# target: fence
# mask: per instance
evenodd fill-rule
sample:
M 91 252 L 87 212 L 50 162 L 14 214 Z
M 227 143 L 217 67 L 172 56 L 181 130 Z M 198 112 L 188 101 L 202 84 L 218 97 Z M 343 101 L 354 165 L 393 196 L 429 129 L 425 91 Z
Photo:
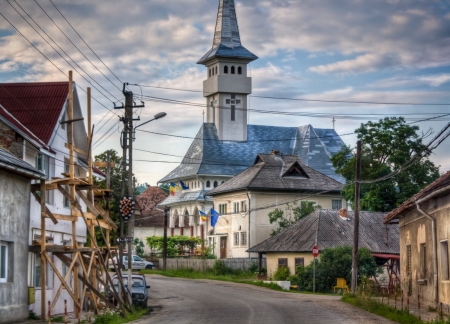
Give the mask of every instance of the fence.
M 185 259 L 171 258 L 167 259 L 166 266 L 167 269 L 175 270 L 180 269 L 192 269 L 196 271 L 200 271 L 205 272 L 208 268 L 212 268 L 217 260 L 213 259 Z M 258 264 L 258 258 L 232 258 L 230 259 L 224 259 L 220 261 L 223 261 L 226 267 L 234 269 L 248 270 L 250 266 L 254 264 Z M 266 259 L 262 259 L 262 267 L 266 267 Z M 159 265 L 163 265 L 163 260 L 159 258 Z

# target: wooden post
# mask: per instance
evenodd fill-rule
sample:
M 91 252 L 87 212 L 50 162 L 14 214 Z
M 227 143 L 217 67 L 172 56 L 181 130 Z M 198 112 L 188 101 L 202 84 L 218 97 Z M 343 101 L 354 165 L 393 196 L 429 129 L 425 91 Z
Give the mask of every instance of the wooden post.
M 67 301 L 65 298 L 64 303 L 64 323 L 67 324 L 68 320 L 67 307 Z
M 88 139 L 87 137 L 88 142 L 88 146 L 90 151 L 89 154 L 90 157 L 88 161 L 89 182 L 89 184 L 93 184 L 93 180 L 92 153 L 92 148 L 90 144 L 91 142 L 92 134 L 91 113 L 91 89 L 89 86 L 87 89 L 87 104 L 88 124 Z
M 418 296 L 418 316 L 419 322 L 421 320 L 420 307 L 420 293 Z
M 41 220 L 41 252 L 40 256 L 41 268 L 41 283 L 40 281 L 41 289 L 41 315 L 45 320 L 46 308 L 46 260 L 44 255 L 46 248 L 46 229 L 45 218 L 46 205 L 45 200 L 46 202 L 45 195 L 46 194 L 45 187 L 45 180 L 40 180 L 40 188 Z
M 358 251 L 359 229 L 359 211 L 360 189 L 360 185 L 359 180 L 360 182 L 361 162 L 361 141 L 357 141 L 356 165 L 355 188 L 354 216 L 354 235 L 353 242 L 352 265 L 352 277 L 351 288 L 353 293 L 356 293 L 357 289 L 358 271 Z

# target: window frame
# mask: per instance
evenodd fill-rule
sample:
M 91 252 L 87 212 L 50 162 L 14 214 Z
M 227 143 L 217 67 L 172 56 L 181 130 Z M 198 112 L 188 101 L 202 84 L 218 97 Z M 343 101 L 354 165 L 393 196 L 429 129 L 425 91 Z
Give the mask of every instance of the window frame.
M 243 74 L 242 73 L 242 68 L 240 65 L 237 70 L 239 75 Z
M 332 199 L 332 210 L 340 210 L 342 207 L 342 199 Z M 339 208 L 335 208 L 335 203 L 337 203 L 338 207 Z
M 235 74 L 235 66 L 231 66 L 231 74 Z
M 0 283 L 4 283 L 8 282 L 9 265 L 8 264 L 9 253 L 8 249 L 9 247 L 7 242 L 2 241 L 1 243 L 0 241 Z M 2 277 L 2 268 L 4 268 L 4 272 Z M 4 247 L 4 251 L 2 251 L 3 249 Z
M 440 261 L 441 277 L 441 281 L 446 281 L 450 280 L 450 266 L 449 257 L 448 240 L 444 240 L 440 241 Z
M 218 181 L 214 181 L 213 186 L 215 189 L 218 185 Z
M 304 257 L 296 257 L 294 260 L 295 270 L 296 275 L 297 273 L 297 267 L 304 267 Z
M 226 64 L 224 67 L 224 74 L 228 74 L 228 67 Z
M 426 279 L 427 275 L 427 244 L 425 243 L 420 243 L 420 252 L 419 256 L 420 260 L 419 264 L 420 268 L 419 275 L 420 275 L 420 279 Z
M 247 243 L 247 232 L 240 232 L 240 240 L 241 246 L 245 246 L 249 245 Z
M 277 262 L 278 266 L 278 270 L 281 267 L 286 267 L 287 269 L 288 265 L 288 258 L 278 258 Z
M 233 213 L 236 214 L 240 213 L 239 204 L 240 206 L 239 202 L 234 202 L 233 205 Z
M 234 247 L 240 246 L 240 233 L 238 232 L 234 232 L 233 235 L 233 246 L 236 246 Z

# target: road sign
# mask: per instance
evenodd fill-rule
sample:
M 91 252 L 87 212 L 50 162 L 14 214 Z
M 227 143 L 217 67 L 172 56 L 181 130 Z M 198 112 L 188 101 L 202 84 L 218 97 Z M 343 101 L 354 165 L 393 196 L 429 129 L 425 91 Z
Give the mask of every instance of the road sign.
M 313 256 L 316 257 L 319 255 L 319 248 L 317 246 L 313 246 L 312 251 Z
M 133 240 L 133 237 L 119 237 L 121 238 L 117 238 L 117 242 L 133 242 L 134 238 Z

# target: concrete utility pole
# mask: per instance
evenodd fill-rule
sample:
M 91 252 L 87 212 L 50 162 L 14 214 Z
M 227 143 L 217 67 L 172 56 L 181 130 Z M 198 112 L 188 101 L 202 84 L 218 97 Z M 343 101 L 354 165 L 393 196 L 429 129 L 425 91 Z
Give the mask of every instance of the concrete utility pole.
M 357 141 L 356 164 L 355 189 L 354 219 L 354 237 L 353 242 L 352 265 L 352 275 L 351 288 L 353 293 L 356 293 L 357 289 L 358 269 L 358 251 L 359 229 L 359 223 L 360 195 L 360 185 L 361 159 L 361 141 Z
M 125 115 L 127 120 L 128 126 L 128 156 L 128 196 L 134 199 L 133 180 L 132 157 L 133 131 L 133 93 L 130 91 L 124 91 L 125 99 Z M 128 281 L 130 286 L 131 282 L 132 268 L 132 243 L 129 240 L 127 250 L 128 248 Z M 133 231 L 134 229 L 134 215 L 133 213 L 128 221 L 128 237 L 134 237 Z M 125 128 L 124 131 L 125 134 Z

